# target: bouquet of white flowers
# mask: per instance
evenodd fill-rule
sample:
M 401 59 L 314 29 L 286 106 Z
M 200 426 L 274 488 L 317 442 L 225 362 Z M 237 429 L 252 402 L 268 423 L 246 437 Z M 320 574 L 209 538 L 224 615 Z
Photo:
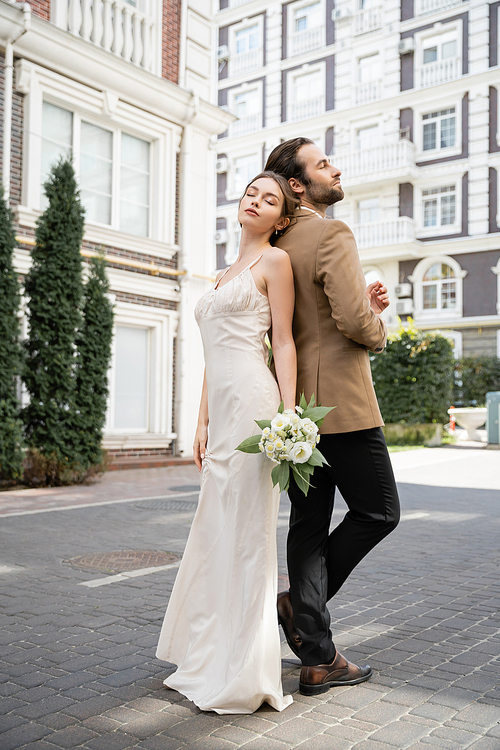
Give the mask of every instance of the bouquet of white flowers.
M 309 478 L 316 467 L 328 463 L 317 447 L 320 439 L 319 429 L 325 417 L 334 407 L 315 406 L 315 397 L 313 393 L 309 405 L 302 393 L 299 405 L 292 409 L 284 410 L 282 401 L 277 414 L 272 420 L 255 420 L 262 432 L 246 439 L 235 449 L 247 453 L 264 453 L 276 464 L 271 473 L 274 487 L 278 483 L 281 491 L 288 491 L 292 471 L 297 484 L 306 496 L 311 485 Z

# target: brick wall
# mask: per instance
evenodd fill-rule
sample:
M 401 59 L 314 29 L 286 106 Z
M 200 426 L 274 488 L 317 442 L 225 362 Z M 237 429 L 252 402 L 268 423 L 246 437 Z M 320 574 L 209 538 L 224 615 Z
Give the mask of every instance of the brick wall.
M 178 83 L 179 69 L 179 50 L 180 28 L 181 0 L 163 0 L 162 39 L 162 77 L 174 83 Z
M 13 207 L 21 203 L 22 157 L 22 138 L 23 116 L 23 96 L 19 93 L 13 90 L 12 109 L 11 155 L 11 174 L 10 197 L 10 206 Z M 4 106 L 5 86 L 5 58 L 4 53 L 0 53 L 0 111 L 3 111 Z M 0 117 L 0 144 L 3 143 L 3 119 Z M 0 174 L 3 170 L 3 152 L 0 147 Z
M 45 20 L 50 20 L 50 0 L 26 0 L 31 6 L 33 14 Z

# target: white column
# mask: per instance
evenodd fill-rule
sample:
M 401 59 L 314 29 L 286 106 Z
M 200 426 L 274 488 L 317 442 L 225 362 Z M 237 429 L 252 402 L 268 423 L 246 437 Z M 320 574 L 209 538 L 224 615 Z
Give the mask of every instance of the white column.
M 489 115 L 488 84 L 472 85 L 469 90 L 469 234 L 474 235 L 488 234 L 489 218 L 488 204 L 489 200 L 489 171 L 488 167 L 489 157 L 488 153 L 489 141 Z

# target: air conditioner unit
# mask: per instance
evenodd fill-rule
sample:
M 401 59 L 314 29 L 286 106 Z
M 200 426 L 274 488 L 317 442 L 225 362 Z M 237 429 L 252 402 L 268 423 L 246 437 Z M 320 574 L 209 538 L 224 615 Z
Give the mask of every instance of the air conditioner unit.
M 398 52 L 400 55 L 404 55 L 414 51 L 415 49 L 415 42 L 413 37 L 408 37 L 401 40 L 398 44 Z
M 351 16 L 351 11 L 347 8 L 341 8 L 332 10 L 332 19 L 335 21 L 343 21 L 349 19 Z
M 218 47 L 217 52 L 217 57 L 218 61 L 228 60 L 229 56 L 229 52 L 228 47 L 227 45 L 223 45 Z
M 395 295 L 399 298 L 412 297 L 412 285 L 409 283 L 403 283 L 395 286 Z
M 414 310 L 413 299 L 404 299 L 402 300 L 398 300 L 395 305 L 395 310 L 397 315 L 407 314 L 411 314 Z
M 223 229 L 219 230 L 217 230 L 214 236 L 215 245 L 216 244 L 225 244 L 227 241 L 227 231 Z
M 227 172 L 227 157 L 223 157 L 216 160 L 216 172 L 218 173 L 222 173 Z

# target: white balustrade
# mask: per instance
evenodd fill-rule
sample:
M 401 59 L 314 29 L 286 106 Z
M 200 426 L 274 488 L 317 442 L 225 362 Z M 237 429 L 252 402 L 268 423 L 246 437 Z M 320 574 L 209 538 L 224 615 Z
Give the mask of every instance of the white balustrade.
M 229 128 L 229 137 L 237 137 L 248 133 L 255 132 L 261 127 L 262 121 L 262 113 L 254 113 L 243 117 L 231 124 Z
M 415 7 L 415 15 L 418 16 L 437 12 L 460 5 L 461 5 L 463 0 L 416 0 Z
M 462 68 L 462 62 L 460 57 L 454 57 L 438 61 L 424 64 L 420 67 L 419 74 L 419 87 L 422 88 L 445 83 L 460 77 Z
M 319 96 L 314 98 L 290 104 L 288 108 L 288 121 L 296 121 L 315 117 L 324 114 L 324 96 Z
M 415 232 L 414 219 L 404 216 L 393 219 L 355 225 L 353 226 L 353 230 L 359 249 L 365 249 L 407 243 L 415 240 Z
M 354 15 L 353 33 L 356 35 L 367 33 L 381 28 L 382 24 L 382 6 L 360 10 Z
M 321 47 L 323 43 L 323 36 L 322 27 L 318 27 L 293 34 L 290 38 L 290 52 L 291 56 L 298 55 L 317 48 Z
M 231 0 L 230 2 L 230 6 L 231 8 L 239 6 L 245 4 L 251 0 Z
M 415 166 L 415 144 L 407 139 L 397 141 L 359 151 L 353 151 L 349 149 L 338 150 L 331 158 L 332 163 L 341 170 L 344 184 L 353 184 L 362 179 L 372 176 L 383 178 L 384 174 L 392 170 L 404 170 Z
M 355 88 L 355 104 L 363 104 L 375 101 L 381 98 L 382 82 L 381 80 L 375 80 L 371 81 L 368 81 L 364 83 L 357 84 Z
M 257 48 L 244 53 L 232 55 L 229 62 L 229 72 L 231 76 L 237 76 L 245 74 L 260 67 L 262 63 L 262 48 Z
M 108 51 L 147 70 L 152 70 L 153 58 L 153 34 L 154 20 L 129 3 L 123 0 L 67 0 L 67 28 L 71 33 Z

